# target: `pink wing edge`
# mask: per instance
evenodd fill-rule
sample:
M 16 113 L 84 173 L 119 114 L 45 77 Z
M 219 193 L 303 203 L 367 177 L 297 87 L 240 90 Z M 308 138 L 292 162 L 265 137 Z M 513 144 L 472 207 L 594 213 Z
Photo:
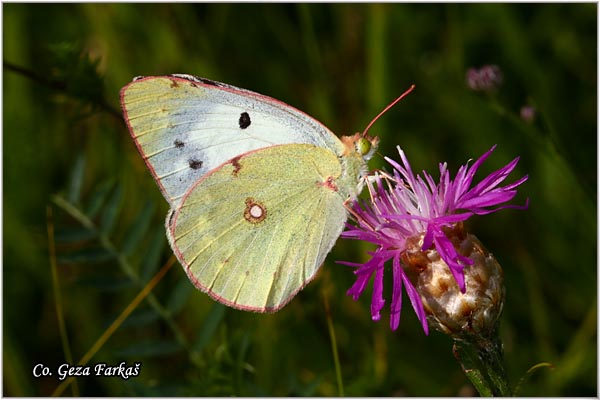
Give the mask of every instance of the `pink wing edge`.
M 122 88 L 120 92 L 120 100 L 121 108 L 123 112 L 124 119 L 128 128 L 129 133 L 138 151 L 145 163 L 147 167 L 150 171 L 164 198 L 171 204 L 170 198 L 165 188 L 162 184 L 157 174 L 149 160 L 146 156 L 134 133 L 134 129 L 132 128 L 127 110 L 124 101 L 125 93 L 129 86 L 139 81 L 138 80 L 134 80 Z

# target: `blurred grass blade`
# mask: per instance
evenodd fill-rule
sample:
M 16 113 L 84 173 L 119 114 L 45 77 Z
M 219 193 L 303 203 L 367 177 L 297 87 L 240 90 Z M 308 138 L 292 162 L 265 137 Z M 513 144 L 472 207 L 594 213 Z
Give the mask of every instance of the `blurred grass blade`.
M 35 386 L 30 384 L 31 374 L 31 367 L 30 358 L 24 356 L 24 348 L 18 345 L 18 339 L 14 338 L 10 331 L 5 328 L 2 339 L 3 341 L 3 379 L 2 386 L 3 396 L 9 397 L 5 394 L 10 393 L 10 397 L 33 397 L 37 395 Z
M 86 162 L 84 154 L 80 154 L 77 159 L 73 168 L 71 172 L 71 177 L 69 182 L 68 195 L 68 199 L 70 203 L 75 204 L 79 204 L 81 199 L 81 194 Z
M 320 376 L 318 376 L 309 383 L 302 387 L 300 392 L 299 395 L 303 397 L 316 397 L 315 394 L 316 391 L 323 381 L 323 378 Z
M 98 214 L 105 203 L 107 198 L 110 193 L 111 189 L 115 186 L 114 180 L 109 180 L 98 184 L 96 188 L 92 194 L 90 199 L 84 211 L 87 216 L 91 219 L 95 218 Z
M 151 324 L 157 321 L 160 317 L 156 312 L 156 311 L 150 308 L 143 309 L 137 309 L 125 320 L 121 326 L 121 329 L 130 328 L 138 328 L 146 326 Z
M 121 277 L 106 277 L 94 276 L 90 278 L 77 279 L 76 283 L 83 287 L 92 288 L 97 291 L 106 292 L 116 292 L 132 288 L 136 286 L 134 282 L 127 278 Z
M 198 353 L 202 351 L 203 349 L 209 342 L 214 335 L 218 326 L 221 322 L 225 314 L 226 306 L 215 302 L 211 310 L 208 315 L 203 322 L 202 327 L 194 343 L 193 348 Z
M 105 207 L 104 212 L 101 217 L 100 228 L 103 233 L 107 235 L 113 231 L 120 209 L 123 191 L 121 185 L 117 184 L 109 200 Z
M 125 256 L 131 255 L 140 243 L 147 232 L 151 222 L 152 222 L 152 216 L 155 210 L 155 207 L 153 202 L 148 201 L 131 224 L 124 237 L 124 241 L 121 247 L 121 251 Z
M 164 227 L 158 226 L 154 231 L 149 240 L 148 246 L 141 263 L 140 279 L 144 282 L 150 279 L 157 269 L 159 268 L 161 255 L 165 244 L 165 232 Z
M 570 337 L 568 346 L 561 355 L 561 357 L 556 364 L 556 372 L 551 380 L 551 386 L 561 393 L 565 386 L 569 384 L 586 363 L 586 360 L 597 362 L 597 355 L 590 351 L 597 343 L 597 329 L 598 325 L 596 300 L 594 301 L 583 318 L 574 334 Z
M 390 100 L 386 98 L 385 88 L 388 86 L 386 82 L 385 59 L 386 57 L 385 46 L 387 19 L 388 10 L 386 11 L 387 4 L 374 4 L 369 9 L 367 16 L 369 21 L 365 44 L 365 48 L 367 67 L 367 94 L 369 114 L 376 115 L 377 111 Z
M 306 54 L 306 59 L 311 61 L 310 65 L 312 74 L 319 78 L 323 76 L 323 70 L 321 57 L 318 44 L 319 42 L 316 37 L 311 14 L 311 6 L 304 4 L 299 4 L 298 7 L 302 31 L 301 31 Z
M 52 207 L 48 205 L 46 209 L 47 211 L 47 224 L 48 246 L 50 264 L 52 279 L 52 285 L 54 296 L 57 319 L 63 352 L 66 362 L 73 365 L 73 359 L 71 351 L 65 323 L 62 297 L 60 285 L 58 277 L 58 272 L 56 255 L 54 237 L 54 227 Z M 72 388 L 72 393 L 74 397 L 79 397 L 79 389 L 76 381 Z
M 249 332 L 245 331 L 243 335 L 241 341 L 238 353 L 236 358 L 234 380 L 233 384 L 234 388 L 234 392 L 238 396 L 244 396 L 242 383 L 243 381 L 243 373 L 246 368 L 245 360 L 249 348 L 250 342 L 250 337 Z
M 166 307 L 172 315 L 178 314 L 187 302 L 190 296 L 195 290 L 195 288 L 187 278 L 188 277 L 183 277 L 172 291 L 171 295 L 166 303 Z
M 330 340 L 331 346 L 336 375 L 336 379 L 338 388 L 338 396 L 344 397 L 344 387 L 343 383 L 340 363 L 339 358 L 337 342 L 329 304 L 328 299 L 326 293 L 323 296 L 324 305 L 324 309 Z
M 137 342 L 133 342 L 134 344 L 123 349 L 114 352 L 115 355 L 120 358 L 135 359 L 157 357 L 170 355 L 183 351 L 183 347 L 176 341 L 160 340 L 149 340 L 151 341 Z
M 58 261 L 62 264 L 74 264 L 78 263 L 85 264 L 101 263 L 115 258 L 115 254 L 112 252 L 102 247 L 89 247 L 76 250 L 69 253 L 58 256 Z
M 83 242 L 98 238 L 97 237 L 97 232 L 86 227 L 78 226 L 74 227 L 61 227 L 63 228 L 56 227 L 55 235 L 54 238 L 56 242 L 61 243 L 66 243 Z
M 335 114 L 332 109 L 332 103 L 329 99 L 328 93 L 330 88 L 331 82 L 324 68 L 319 45 L 320 41 L 318 40 L 313 22 L 314 18 L 311 11 L 313 8 L 307 4 L 297 4 L 300 22 L 302 43 L 304 47 L 306 55 L 306 60 L 310 69 L 311 78 L 311 91 L 313 92 L 312 101 L 315 113 L 321 118 L 325 120 L 332 120 Z

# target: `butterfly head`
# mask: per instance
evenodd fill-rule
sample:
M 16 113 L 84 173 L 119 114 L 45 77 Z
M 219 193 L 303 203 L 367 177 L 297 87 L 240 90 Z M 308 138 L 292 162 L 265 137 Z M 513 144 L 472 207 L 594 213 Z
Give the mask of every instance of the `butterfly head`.
M 379 142 L 379 137 L 370 137 L 367 133 L 372 125 L 386 112 L 412 91 L 415 87 L 415 85 L 410 85 L 412 86 L 381 111 L 366 127 L 362 134 L 358 133 L 349 138 L 352 142 L 354 147 L 354 151 L 364 159 L 362 160 L 368 161 L 377 150 Z M 343 143 L 348 147 L 348 142 Z
M 352 136 L 346 136 L 342 137 L 342 141 L 346 148 L 346 154 L 352 153 L 359 156 L 365 161 L 370 160 L 377 150 L 379 143 L 379 137 L 373 137 L 363 134 L 357 133 Z

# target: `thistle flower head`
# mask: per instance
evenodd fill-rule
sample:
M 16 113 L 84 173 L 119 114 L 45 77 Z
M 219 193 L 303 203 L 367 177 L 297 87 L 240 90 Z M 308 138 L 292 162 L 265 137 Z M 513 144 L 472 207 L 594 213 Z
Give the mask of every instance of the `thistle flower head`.
M 424 170 L 422 177 L 414 174 L 404 152 L 398 147 L 402 165 L 386 157 L 386 161 L 394 168 L 393 175 L 375 175 L 375 182 L 367 183 L 371 196 L 370 201 L 355 202 L 352 209 L 352 215 L 356 225 L 349 224 L 341 237 L 367 241 L 377 245 L 377 249 L 370 254 L 371 258 L 363 264 L 344 262 L 339 263 L 355 267 L 356 281 L 347 293 L 357 300 L 366 287 L 369 280 L 374 276 L 371 312 L 373 320 L 379 320 L 385 303 L 383 296 L 384 264 L 391 259 L 392 275 L 392 296 L 390 306 L 390 326 L 392 330 L 398 329 L 402 303 L 402 292 L 404 288 L 426 334 L 428 332 L 428 316 L 435 328 L 441 329 L 432 313 L 444 309 L 452 314 L 456 310 L 464 314 L 477 315 L 477 311 L 459 305 L 455 297 L 436 304 L 439 298 L 452 291 L 462 296 L 463 305 L 479 303 L 464 297 L 483 293 L 495 297 L 501 311 L 504 294 L 490 294 L 470 281 L 471 277 L 498 286 L 498 279 L 489 277 L 492 269 L 498 274 L 497 269 L 486 267 L 486 257 L 488 253 L 479 251 L 476 238 L 463 232 L 462 223 L 472 216 L 488 214 L 504 208 L 527 208 L 504 204 L 515 197 L 517 187 L 527 180 L 527 175 L 506 186 L 499 186 L 515 168 L 519 159 L 515 159 L 502 168 L 492 173 L 478 183 L 473 183 L 475 172 L 494 150 L 494 146 L 470 166 L 464 165 L 460 167 L 454 179 L 450 178 L 446 162 L 439 165 L 440 175 L 439 184 Z M 487 272 L 475 269 L 465 275 L 465 267 L 483 265 Z M 457 322 L 457 325 L 472 324 L 473 321 Z M 442 272 L 448 275 L 442 280 Z M 455 302 L 454 306 L 449 305 L 450 300 Z M 499 268 L 501 292 L 501 272 Z

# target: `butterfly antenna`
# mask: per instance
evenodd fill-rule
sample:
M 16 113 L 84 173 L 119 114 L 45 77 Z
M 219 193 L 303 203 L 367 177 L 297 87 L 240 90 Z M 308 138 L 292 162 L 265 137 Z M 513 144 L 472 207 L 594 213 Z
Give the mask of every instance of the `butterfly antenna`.
M 368 125 L 365 129 L 362 134 L 363 138 L 365 136 L 372 125 L 386 112 L 401 100 L 414 90 L 415 86 L 414 83 L 413 85 L 396 99 L 391 103 L 376 116 Z

